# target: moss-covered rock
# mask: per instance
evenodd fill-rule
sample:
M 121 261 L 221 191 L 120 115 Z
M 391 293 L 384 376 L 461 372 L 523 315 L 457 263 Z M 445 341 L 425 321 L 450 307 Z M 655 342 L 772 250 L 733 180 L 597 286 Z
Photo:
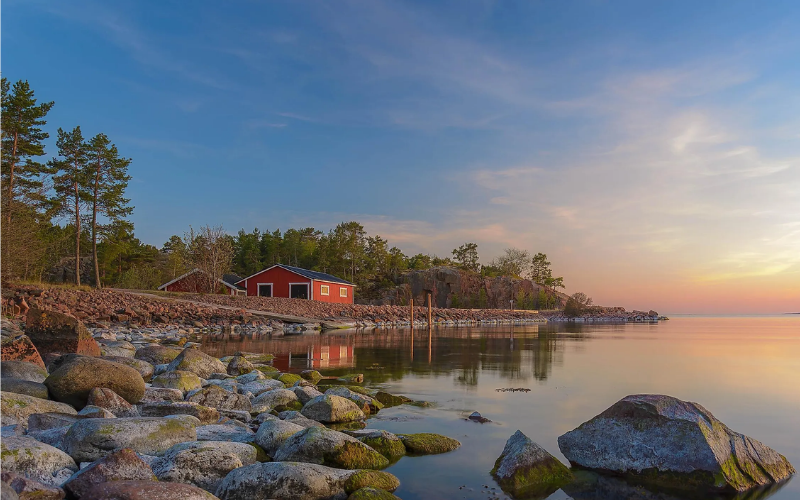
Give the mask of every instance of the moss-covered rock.
M 48 389 L 44 384 L 36 382 L 9 377 L 3 377 L 0 386 L 3 392 L 8 392 L 27 395 L 33 397 L 44 399 L 48 399 Z
M 351 493 L 362 488 L 370 487 L 388 491 L 394 491 L 400 486 L 400 482 L 398 478 L 392 474 L 386 472 L 373 470 L 356 470 L 347 480 L 344 485 L 346 493 Z
M 145 389 L 145 383 L 140 373 L 131 367 L 97 358 L 85 356 L 76 356 L 67 360 L 48 376 L 44 383 L 47 387 L 53 399 L 81 408 L 86 405 L 90 390 L 96 387 L 103 387 L 111 389 L 120 396 L 130 403 L 135 404 L 142 399 Z
M 288 373 L 284 373 L 277 377 L 277 380 L 281 381 L 287 388 L 292 386 L 299 381 L 304 380 L 299 375 L 295 374 Z
M 374 449 L 390 460 L 394 460 L 406 454 L 406 448 L 401 439 L 395 435 L 385 431 L 376 431 L 362 437 L 356 436 L 358 439 Z
M 412 401 L 408 398 L 403 396 L 393 395 L 389 393 L 383 391 L 379 391 L 375 394 L 374 398 L 380 402 L 386 407 L 397 406 Z
M 71 406 L 67 404 L 43 399 L 26 395 L 7 392 L 0 392 L 0 410 L 3 425 L 8 425 L 16 422 L 22 430 L 27 429 L 28 423 L 28 417 L 33 414 L 54 412 L 55 413 L 65 413 L 71 415 L 76 415 L 77 411 Z
M 183 350 L 168 366 L 168 371 L 174 371 L 179 370 L 191 372 L 202 378 L 209 378 L 212 373 L 226 373 L 226 366 L 218 359 L 208 355 L 197 349 L 190 347 Z
M 178 389 L 184 393 L 196 389 L 200 389 L 202 385 L 200 379 L 195 373 L 179 370 L 163 373 L 153 378 L 152 382 L 152 386 L 156 388 L 163 388 Z
M 357 490 L 348 496 L 347 500 L 401 500 L 397 496 L 385 490 L 377 488 L 365 487 Z
M 105 356 L 102 358 L 109 361 L 116 362 L 131 367 L 139 372 L 145 382 L 150 382 L 154 374 L 154 366 L 146 361 L 133 358 L 134 357 L 109 356 Z
M 202 424 L 207 424 L 216 423 L 220 417 L 218 409 L 208 407 L 197 403 L 186 401 L 180 401 L 178 402 L 167 402 L 147 403 L 139 406 L 139 412 L 144 417 L 161 417 L 173 415 L 189 415 L 198 418 Z
M 552 493 L 565 484 L 571 481 L 572 477 L 571 471 L 557 459 L 518 430 L 507 442 L 502 453 L 496 461 L 491 473 L 503 490 L 514 496 L 546 496 Z
M 235 353 L 236 356 L 241 356 L 247 359 L 250 363 L 257 364 L 267 364 L 272 362 L 274 358 L 274 354 L 254 353 L 242 352 L 240 351 Z
M 305 370 L 300 373 L 300 376 L 304 379 L 310 381 L 315 384 L 323 378 L 319 371 L 315 370 Z
M 255 369 L 266 374 L 269 373 L 279 373 L 279 370 L 273 366 L 269 365 L 257 365 L 256 364 Z
M 364 382 L 364 378 L 363 374 L 349 374 L 341 376 L 336 380 L 350 384 L 360 384 Z
M 16 436 L 4 437 L 0 443 L 0 455 L 2 462 L 2 470 L 17 472 L 49 485 L 54 485 L 58 486 L 74 472 L 78 470 L 76 463 L 68 454 L 52 446 L 40 442 L 30 437 Z
M 389 461 L 382 455 L 365 444 L 350 436 L 324 427 L 310 427 L 294 434 L 284 441 L 273 457 L 277 461 L 295 461 L 311 463 L 346 469 L 382 469 L 389 465 Z
M 335 423 L 357 421 L 363 420 L 365 416 L 362 410 L 354 403 L 346 399 L 339 396 L 325 394 L 314 398 L 304 405 L 301 412 L 306 417 L 320 422 L 329 423 Z
M 181 353 L 181 349 L 177 348 L 158 345 L 148 345 L 138 349 L 134 355 L 134 358 L 145 361 L 153 365 L 167 364 L 171 362 Z
M 257 462 L 257 451 L 254 447 L 244 443 L 239 443 L 219 441 L 196 441 L 177 444 L 166 450 L 162 456 L 152 464 L 153 471 L 160 481 L 188 483 L 209 491 L 215 491 L 219 483 L 230 471 L 245 466 L 251 465 Z
M 456 440 L 442 435 L 431 433 L 418 433 L 414 434 L 402 434 L 398 436 L 402 441 L 406 448 L 408 454 L 421 455 L 440 454 L 455 450 L 461 446 L 460 442 Z

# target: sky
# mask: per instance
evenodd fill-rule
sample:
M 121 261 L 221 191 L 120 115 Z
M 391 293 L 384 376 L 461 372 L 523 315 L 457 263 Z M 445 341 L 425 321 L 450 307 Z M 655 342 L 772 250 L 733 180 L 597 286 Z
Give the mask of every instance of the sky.
M 511 246 L 546 253 L 569 293 L 584 291 L 598 304 L 675 313 L 778 313 L 800 311 L 800 5 L 794 1 L 445 1 L 114 1 L 5 0 L 2 5 L 2 75 L 12 81 L 27 79 L 40 100 L 57 103 L 48 116 L 48 155 L 55 155 L 55 130 L 80 125 L 86 137 L 103 131 L 132 162 L 130 190 L 137 238 L 160 247 L 171 236 L 205 224 L 222 225 L 230 232 L 312 226 L 326 231 L 343 221 L 356 220 L 408 254 L 423 252 L 445 256 L 465 241 L 475 241 L 484 264 Z

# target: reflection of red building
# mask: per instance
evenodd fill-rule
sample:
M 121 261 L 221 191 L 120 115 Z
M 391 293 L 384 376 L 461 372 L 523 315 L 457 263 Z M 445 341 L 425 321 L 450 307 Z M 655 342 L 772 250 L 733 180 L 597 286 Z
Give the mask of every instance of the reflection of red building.
M 325 302 L 352 304 L 355 285 L 343 279 L 324 273 L 281 264 L 277 264 L 238 281 L 235 285 L 245 290 L 247 296 L 278 297 L 308 299 Z
M 292 346 L 291 342 L 286 343 L 287 350 L 278 348 L 272 363 L 274 367 L 282 371 L 287 371 L 291 368 L 322 369 L 354 366 L 354 346 L 349 342 L 347 337 L 337 338 L 333 337 L 324 340 L 330 340 L 323 346 L 321 342 L 300 346 Z

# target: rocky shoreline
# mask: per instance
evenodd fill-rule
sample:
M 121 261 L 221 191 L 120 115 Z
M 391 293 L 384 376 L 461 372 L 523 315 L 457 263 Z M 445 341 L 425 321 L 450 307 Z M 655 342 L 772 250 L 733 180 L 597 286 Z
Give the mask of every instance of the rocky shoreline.
M 237 326 L 252 332 L 278 331 L 297 331 L 320 328 L 319 322 L 334 321 L 339 326 L 355 328 L 380 328 L 411 327 L 410 307 L 388 305 L 376 306 L 353 304 L 333 304 L 297 299 L 255 297 L 235 297 L 220 295 L 131 293 L 121 290 L 89 290 L 58 287 L 38 288 L 31 286 L 12 286 L 3 289 L 4 311 L 20 314 L 29 307 L 38 307 L 73 315 L 91 327 L 108 328 L 114 325 L 123 325 L 134 328 L 149 327 L 161 327 L 169 331 L 191 329 L 214 333 L 225 327 Z M 549 322 L 653 322 L 660 318 L 655 311 L 627 311 L 623 308 L 596 308 L 584 316 L 573 318 L 566 317 L 562 311 L 532 311 L 501 309 L 466 309 L 434 308 L 431 315 L 436 326 L 467 326 L 516 325 Z M 426 307 L 414 307 L 414 328 L 428 327 Z M 264 315 L 272 314 L 306 318 L 305 324 L 284 322 Z
M 398 434 L 367 427 L 368 419 L 389 406 L 426 404 L 364 386 L 364 376 L 357 373 L 336 377 L 313 370 L 283 373 L 272 365 L 273 355 L 244 352 L 218 358 L 203 353 L 179 331 L 89 329 L 78 319 L 52 310 L 30 309 L 24 326 L 2 319 L 2 493 L 3 499 L 33 498 L 110 500 L 155 498 L 220 499 L 278 498 L 304 500 L 337 499 L 341 500 L 394 499 L 401 480 L 382 470 L 401 458 L 453 452 L 461 443 L 450 437 L 432 433 Z M 510 437 L 490 474 L 511 496 L 547 495 L 561 487 L 576 499 L 593 498 L 581 469 L 622 477 L 631 482 L 701 492 L 741 492 L 778 486 L 796 471 L 784 456 L 750 437 L 732 431 L 700 405 L 661 395 L 632 395 L 557 439 L 570 468 L 519 431 Z M 479 413 L 469 417 L 484 422 Z

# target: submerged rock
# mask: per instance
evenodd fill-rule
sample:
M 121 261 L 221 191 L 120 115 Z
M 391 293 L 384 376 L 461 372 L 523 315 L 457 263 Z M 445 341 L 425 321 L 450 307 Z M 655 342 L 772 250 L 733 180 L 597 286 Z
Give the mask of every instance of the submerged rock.
M 389 393 L 382 391 L 378 391 L 375 395 L 375 399 L 382 403 L 386 407 L 397 406 L 411 401 L 408 397 L 393 395 Z
M 405 434 L 399 435 L 409 454 L 420 455 L 438 454 L 452 451 L 460 447 L 461 443 L 454 439 L 442 435 L 431 433 L 419 433 L 415 434 Z
M 784 456 L 754 439 L 731 430 L 699 404 L 686 402 L 664 395 L 633 395 L 624 398 L 596 417 L 558 438 L 559 448 L 571 463 L 584 468 L 623 474 L 637 481 L 674 488 L 746 491 L 751 488 L 779 482 L 794 474 L 795 470 Z
M 310 427 L 293 434 L 284 441 L 273 457 L 277 461 L 294 461 L 311 463 L 347 469 L 382 469 L 390 464 L 384 456 L 360 441 L 343 433 L 323 427 Z M 266 421 L 263 426 L 270 425 Z
M 571 471 L 557 459 L 518 430 L 508 440 L 500 456 L 496 461 L 491 473 L 503 490 L 515 496 L 548 495 L 552 493 L 572 479 Z

